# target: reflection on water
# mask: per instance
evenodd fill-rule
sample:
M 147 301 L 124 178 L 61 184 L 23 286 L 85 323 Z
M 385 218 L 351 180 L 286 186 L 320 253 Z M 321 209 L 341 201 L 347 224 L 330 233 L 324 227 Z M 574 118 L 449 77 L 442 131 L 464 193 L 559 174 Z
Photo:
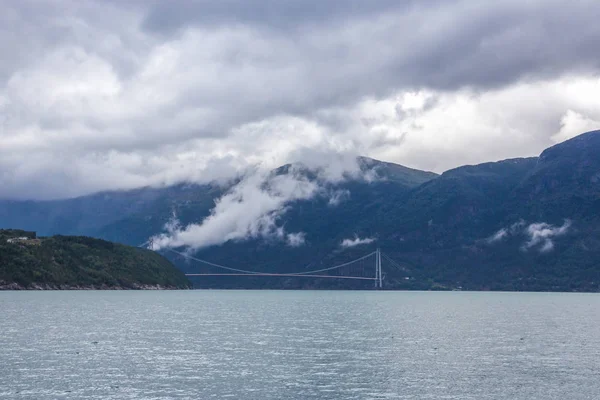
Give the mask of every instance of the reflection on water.
M 594 294 L 382 292 L 268 291 L 83 292 L 0 292 L 0 399 L 304 399 L 600 399 L 600 296 Z

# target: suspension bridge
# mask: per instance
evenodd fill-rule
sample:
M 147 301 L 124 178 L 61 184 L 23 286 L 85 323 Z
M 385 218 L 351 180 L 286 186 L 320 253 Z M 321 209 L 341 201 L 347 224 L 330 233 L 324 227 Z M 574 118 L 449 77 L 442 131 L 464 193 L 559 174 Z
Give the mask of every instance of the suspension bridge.
M 241 269 L 214 263 L 167 247 L 165 250 L 188 260 L 197 262 L 207 267 L 208 271 L 200 273 L 186 273 L 185 275 L 189 277 L 225 277 L 229 276 L 241 277 L 245 276 L 252 277 L 280 277 L 303 278 L 338 279 L 364 281 L 374 281 L 374 287 L 379 289 L 383 288 L 385 276 L 382 267 L 382 260 L 385 260 L 395 269 L 406 271 L 406 269 L 378 249 L 370 253 L 350 261 L 328 267 L 310 270 L 306 269 L 293 272 L 282 273 Z M 144 246 L 148 244 L 144 242 Z

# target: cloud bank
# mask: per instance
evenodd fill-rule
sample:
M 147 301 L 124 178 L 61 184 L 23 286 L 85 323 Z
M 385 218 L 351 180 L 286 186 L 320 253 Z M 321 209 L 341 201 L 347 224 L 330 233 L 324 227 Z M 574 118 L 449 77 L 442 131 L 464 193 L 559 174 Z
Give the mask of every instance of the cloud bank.
M 589 129 L 600 128 L 600 62 L 596 54 L 600 33 L 597 21 L 600 2 L 587 0 L 569 3 L 552 0 L 483 2 L 476 0 L 373 1 L 259 0 L 233 0 L 224 2 L 181 0 L 174 4 L 154 0 L 62 2 L 23 0 L 6 0 L 0 16 L 0 47 L 4 55 L 0 71 L 0 198 L 49 198 L 68 197 L 104 190 L 226 179 L 256 166 L 264 171 L 292 161 L 312 162 L 324 154 L 359 154 L 438 172 L 461 165 L 505 158 L 535 155 L 549 145 Z
M 168 247 L 180 247 L 185 246 L 195 249 L 224 243 L 231 240 L 244 240 L 252 238 L 267 238 L 286 239 L 291 246 L 298 246 L 304 243 L 304 235 L 300 233 L 286 234 L 283 227 L 277 225 L 278 219 L 285 213 L 287 204 L 296 200 L 308 199 L 314 196 L 319 189 L 318 184 L 291 170 L 291 173 L 277 176 L 256 173 L 246 177 L 232 188 L 230 192 L 217 199 L 215 206 L 208 217 L 199 224 L 191 224 L 182 228 L 178 224 L 168 223 L 167 232 L 153 237 L 151 241 L 152 250 L 158 250 Z
M 330 165 L 323 160 L 319 163 L 312 163 L 317 167 L 309 168 L 303 164 L 291 164 L 277 171 L 267 172 L 258 170 L 246 175 L 224 195 L 215 201 L 215 206 L 203 221 L 183 227 L 175 217 L 165 225 L 166 232 L 156 235 L 150 239 L 152 249 L 157 250 L 169 247 L 188 247 L 192 250 L 224 243 L 228 241 L 238 241 L 258 238 L 284 241 L 289 247 L 298 247 L 305 244 L 307 235 L 303 232 L 286 232 L 284 227 L 278 223 L 293 201 L 306 200 L 318 196 L 329 199 L 329 206 L 335 206 L 338 202 L 332 203 L 331 199 L 338 199 L 341 195 L 331 189 L 330 185 L 350 177 L 358 179 L 369 177 L 369 169 L 362 172 L 355 157 L 346 160 L 330 159 Z M 343 164 L 345 168 L 338 168 Z

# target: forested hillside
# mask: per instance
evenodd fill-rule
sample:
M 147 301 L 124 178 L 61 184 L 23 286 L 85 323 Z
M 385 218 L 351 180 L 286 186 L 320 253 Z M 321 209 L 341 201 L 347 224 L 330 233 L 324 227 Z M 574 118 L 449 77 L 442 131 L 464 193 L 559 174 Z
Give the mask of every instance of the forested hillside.
M 153 288 L 189 288 L 189 280 L 165 258 L 156 253 L 146 250 L 86 237 L 57 236 L 39 239 L 31 232 L 16 230 L 0 230 L 0 288 L 16 289 L 39 288 L 63 289 L 82 288 L 115 288 L 130 289 Z

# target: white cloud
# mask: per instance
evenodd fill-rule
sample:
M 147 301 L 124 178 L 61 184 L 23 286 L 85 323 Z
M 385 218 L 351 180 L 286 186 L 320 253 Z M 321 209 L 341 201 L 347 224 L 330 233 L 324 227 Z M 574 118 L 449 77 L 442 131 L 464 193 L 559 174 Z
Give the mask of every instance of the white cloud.
M 522 247 L 524 251 L 535 247 L 539 252 L 544 253 L 554 250 L 554 239 L 564 235 L 568 232 L 572 224 L 572 220 L 566 219 L 562 226 L 554 226 L 544 222 L 527 224 L 523 219 L 506 228 L 502 228 L 485 240 L 486 243 L 493 244 L 500 242 L 512 236 L 525 235 L 528 239 Z
M 538 247 L 540 252 L 548 252 L 554 249 L 554 244 L 553 239 L 557 237 L 565 235 L 569 230 L 572 224 L 571 220 L 565 220 L 562 226 L 557 227 L 544 222 L 531 224 L 527 227 L 526 232 L 530 239 L 525 243 L 524 248 L 527 249 Z
M 171 218 L 165 223 L 164 228 L 169 234 L 173 234 L 181 229 L 181 224 L 174 211 Z
M 356 235 L 353 239 L 349 239 L 349 238 L 343 240 L 340 245 L 345 248 L 358 246 L 360 245 L 369 244 L 375 241 L 375 239 L 373 238 L 360 238 Z
M 54 198 L 75 196 L 101 190 L 166 185 L 183 181 L 203 182 L 230 177 L 258 164 L 263 171 L 289 162 L 320 163 L 340 153 L 330 179 L 353 170 L 354 165 L 344 160 L 360 154 L 438 172 L 460 165 L 511 157 L 536 155 L 552 143 L 597 126 L 600 116 L 600 84 L 595 53 L 599 36 L 595 19 L 600 6 L 590 1 L 571 5 L 566 19 L 560 2 L 491 2 L 485 6 L 474 0 L 407 2 L 330 2 L 324 8 L 312 1 L 268 2 L 234 1 L 223 4 L 182 1 L 162 12 L 160 2 L 87 1 L 66 3 L 6 0 L 0 15 L 0 46 L 4 55 L 0 68 L 0 197 Z
M 182 227 L 175 217 L 165 225 L 166 233 L 158 234 L 151 239 L 153 249 L 157 250 L 162 248 L 186 246 L 195 249 L 221 244 L 231 240 L 246 240 L 252 238 L 271 238 L 285 241 L 289 246 L 296 247 L 305 244 L 305 232 L 286 233 L 283 227 L 278 224 L 279 219 L 286 211 L 289 203 L 299 200 L 305 200 L 318 196 L 329 197 L 332 191 L 329 184 L 345 179 L 345 176 L 339 176 L 339 164 L 333 159 L 331 164 L 318 163 L 317 169 L 307 170 L 307 166 L 302 164 L 291 164 L 286 173 L 278 174 L 271 172 L 267 173 L 259 169 L 245 175 L 241 181 L 233 186 L 228 193 L 217 199 L 210 215 L 201 222 Z M 358 167 L 348 168 L 355 172 L 351 177 L 358 178 L 364 175 Z M 355 166 L 358 162 L 354 157 Z M 364 172 L 368 176 L 368 170 Z
M 486 239 L 487 243 L 490 244 L 498 242 L 502 240 L 508 236 L 508 232 L 506 228 L 502 228 L 493 235 Z
M 284 239 L 285 235 L 283 228 L 277 225 L 278 219 L 285 213 L 287 204 L 292 201 L 311 198 L 316 194 L 319 188 L 319 184 L 293 172 L 289 174 L 275 176 L 256 173 L 246 177 L 226 194 L 216 201 L 215 207 L 207 218 L 199 224 L 191 224 L 183 228 L 152 237 L 153 249 L 157 250 L 166 247 L 178 247 L 185 246 L 195 249 L 213 245 L 221 244 L 230 240 L 244 240 L 250 238 L 268 237 Z M 298 243 L 300 239 L 299 235 L 286 238 L 292 243 Z
M 332 191 L 329 195 L 329 199 L 328 204 L 331 206 L 336 206 L 340 204 L 342 202 L 348 199 L 351 195 L 349 190 L 343 190 L 340 189 Z
M 303 232 L 299 232 L 297 233 L 293 233 L 287 234 L 286 241 L 288 246 L 295 247 L 299 247 L 305 244 L 306 239 L 305 241 L 306 234 Z
M 65 114 L 47 112 L 48 117 L 63 115 L 54 127 L 32 124 L 20 127 L 11 116 L 5 116 L 0 143 L 0 196 L 46 198 L 74 196 L 106 189 L 126 189 L 143 186 L 162 186 L 184 181 L 203 183 L 230 178 L 255 165 L 265 172 L 286 163 L 299 161 L 313 167 L 326 162 L 336 166 L 326 169 L 333 179 L 340 179 L 345 173 L 356 173 L 355 155 L 365 155 L 422 169 L 440 172 L 452 167 L 514 157 L 536 155 L 559 138 L 568 138 L 579 129 L 591 129 L 600 118 L 600 100 L 587 96 L 584 88 L 600 91 L 599 79 L 581 78 L 570 82 L 543 82 L 519 84 L 512 87 L 477 94 L 467 91 L 447 93 L 426 92 L 438 99 L 429 107 L 412 110 L 409 116 L 398 116 L 397 106 L 403 104 L 407 91 L 381 100 L 366 99 L 348 108 L 324 110 L 314 117 L 284 115 L 236 126 L 221 136 L 209 137 L 185 137 L 195 122 L 179 120 L 187 117 L 180 113 L 168 122 L 155 121 L 162 117 L 151 108 L 145 108 L 144 117 L 105 118 L 100 122 L 98 113 L 89 116 L 79 115 L 71 123 Z M 566 110 L 574 106 L 579 109 L 584 123 L 567 122 L 558 128 Z M 539 107 L 536 98 L 545 98 L 544 107 Z M 147 134 L 140 133 L 141 126 L 148 126 Z M 582 94 L 574 93 L 573 88 L 582 88 Z M 343 127 L 338 127 L 336 121 L 343 121 Z
M 600 129 L 600 118 L 596 119 L 593 119 L 586 115 L 576 112 L 572 110 L 568 110 L 562 118 L 561 121 L 561 127 L 559 131 L 551 137 L 552 140 L 558 143 L 572 138 L 584 132 Z M 598 90 L 600 90 L 600 86 L 599 84 Z
M 372 157 L 394 162 L 421 169 L 439 172 L 464 164 L 473 164 L 510 158 L 536 156 L 559 140 L 564 140 L 586 131 L 600 128 L 600 95 L 600 79 L 596 76 L 581 77 L 516 83 L 505 87 L 484 91 L 465 89 L 449 92 L 426 90 L 411 92 L 402 91 L 383 99 L 366 99 L 337 117 L 351 122 L 345 133 L 356 138 L 357 147 Z M 568 109 L 576 110 L 581 117 L 564 119 Z M 426 107 L 423 99 L 432 99 Z
M 522 229 L 525 225 L 525 221 L 521 219 L 517 222 L 513 224 L 506 228 L 502 228 L 492 235 L 485 240 L 489 244 L 493 244 L 501 241 L 511 236 L 516 235 L 522 233 Z

